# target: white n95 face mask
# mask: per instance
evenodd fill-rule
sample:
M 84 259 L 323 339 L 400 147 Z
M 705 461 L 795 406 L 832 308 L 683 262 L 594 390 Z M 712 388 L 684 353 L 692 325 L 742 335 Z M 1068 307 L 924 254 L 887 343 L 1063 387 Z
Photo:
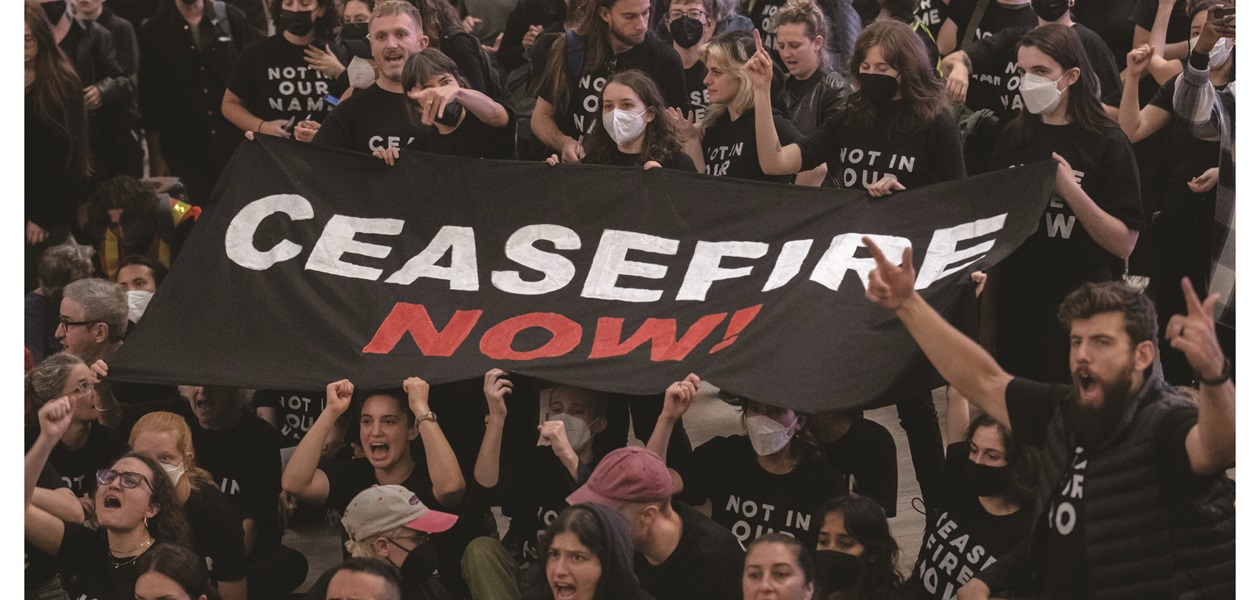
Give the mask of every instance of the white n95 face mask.
M 746 417 L 745 421 L 751 443 L 755 452 L 762 457 L 776 453 L 787 446 L 791 439 L 791 433 L 788 427 L 775 420 L 763 415 L 757 415 Z
M 164 463 L 159 463 L 171 481 L 172 485 L 177 485 L 179 481 L 187 470 L 182 463 L 176 466 L 168 465 Z
M 576 454 L 581 454 L 591 444 L 592 438 L 592 434 L 588 423 L 577 417 L 564 413 L 559 413 L 553 417 L 549 417 L 547 420 L 563 422 L 565 426 L 565 434 L 570 446 Z M 550 445 L 540 437 L 538 445 Z
M 642 134 L 646 124 L 643 117 L 646 112 L 636 113 L 619 109 L 615 109 L 603 114 L 603 126 L 617 144 L 622 145 L 629 143 Z
M 1040 114 L 1054 109 L 1061 100 L 1061 92 L 1057 87 L 1058 83 L 1066 73 L 1057 80 L 1052 80 L 1033 74 L 1025 74 L 1019 86 L 1019 90 L 1024 102 L 1026 110 L 1033 114 Z
M 352 87 L 359 89 L 365 89 L 374 83 L 376 78 L 376 73 L 370 62 L 360 57 L 355 56 L 347 67 L 347 76 Z

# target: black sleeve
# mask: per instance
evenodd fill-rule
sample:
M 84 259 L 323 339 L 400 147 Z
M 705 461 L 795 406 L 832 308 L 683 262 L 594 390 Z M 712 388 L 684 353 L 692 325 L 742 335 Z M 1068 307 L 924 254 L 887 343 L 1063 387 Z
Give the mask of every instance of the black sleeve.
M 461 74 L 469 82 L 469 87 L 482 92 L 493 98 L 496 94 L 488 88 L 490 84 L 487 80 L 480 57 L 480 44 L 476 37 L 466 32 L 461 31 L 443 40 L 442 52 L 450 57 L 457 65 Z
M 353 100 L 353 95 L 328 114 L 311 140 L 311 144 L 322 147 L 361 150 L 358 148 L 349 148 L 349 128 L 344 117 L 345 111 L 341 108 Z
M 89 84 L 97 86 L 100 92 L 102 109 L 118 109 L 127 107 L 132 103 L 135 91 L 134 83 L 121 68 L 117 61 L 117 56 L 112 37 L 101 25 L 94 23 L 90 26 L 96 31 L 95 38 L 99 44 L 94 50 L 94 57 L 97 63 L 97 73 L 104 74 L 101 80 Z
M 1103 157 L 1102 168 L 1104 175 L 1103 197 L 1092 199 L 1109 214 L 1121 220 L 1130 230 L 1139 231 L 1144 229 L 1145 219 L 1139 184 L 1136 160 L 1132 147 L 1123 133 L 1117 127 L 1105 138 L 1108 147 Z
M 943 488 L 942 506 L 948 509 L 976 495 L 971 491 L 966 466 L 969 461 L 970 445 L 966 442 L 956 442 L 946 447 L 943 477 L 945 484 Z
M 664 168 L 689 172 L 697 172 L 694 162 L 689 155 L 684 153 L 678 155 L 661 166 L 665 167 Z
M 1022 26 L 1004 29 L 988 37 L 974 41 L 963 49 L 972 63 L 972 74 L 988 73 L 1005 67 L 1005 63 L 1009 61 L 1018 41 L 1026 31 Z M 966 22 L 959 27 L 967 27 Z
M 46 462 L 42 470 L 36 483 L 36 487 L 46 489 L 52 490 L 64 488 L 68 488 L 68 486 L 51 463 Z
M 1149 102 L 1148 104 L 1164 110 L 1171 115 L 1175 113 L 1173 106 L 1173 97 L 1175 90 L 1177 78 L 1175 77 L 1170 79 L 1162 85 Z
M 160 92 L 162 82 L 165 78 L 158 68 L 160 64 L 156 59 L 160 49 L 156 36 L 155 23 L 151 23 L 139 30 L 139 65 L 138 78 L 140 82 L 139 89 L 139 107 L 141 115 L 141 125 L 148 131 L 156 131 L 157 124 L 165 121 L 157 115 L 167 107 Z
M 220 581 L 237 581 L 245 579 L 248 572 L 241 519 L 228 499 L 221 495 L 214 502 L 209 499 L 203 505 L 207 513 L 206 518 L 212 520 L 215 526 L 208 539 L 201 542 L 202 550 L 207 558 L 213 559 L 214 577 Z
M 1186 447 L 1186 438 L 1193 427 L 1198 424 L 1198 410 L 1192 405 L 1188 403 L 1170 410 L 1163 418 L 1156 432 L 1157 464 L 1160 464 L 1159 471 L 1167 482 L 1164 489 L 1175 490 L 1188 498 L 1192 498 L 1208 488 L 1217 476 L 1199 477 L 1193 473 Z
M 522 0 L 512 10 L 507 18 L 499 48 L 496 54 L 499 64 L 506 70 L 510 71 L 526 62 L 525 51 L 522 44 L 523 38 L 528 31 L 531 24 L 527 22 L 527 8 L 528 0 Z
M 796 142 L 800 149 L 801 157 L 801 171 L 808 171 L 826 162 L 828 158 L 839 153 L 838 141 L 841 136 L 843 116 L 838 116 L 827 121 L 823 126 L 812 133 Z
M 678 465 L 676 469 L 683 481 L 682 499 L 690 504 L 699 505 L 708 500 L 714 472 L 730 462 L 731 457 L 731 443 L 732 437 L 718 437 L 709 441 L 695 449 L 685 464 Z
M 1024 587 L 1022 583 L 1026 580 L 1031 570 L 1028 565 L 1034 535 L 1030 534 L 1026 536 L 1009 551 L 998 557 L 997 561 L 985 568 L 981 569 L 975 576 L 989 587 L 992 594 L 999 596 L 1006 597 L 1007 593 Z
M 673 107 L 685 110 L 689 107 L 689 100 L 687 92 L 684 73 L 679 55 L 671 49 L 666 52 L 659 52 L 654 56 L 655 64 L 652 75 L 653 79 L 657 84 L 667 105 Z M 661 43 L 659 47 L 665 47 Z
M 1011 425 L 1012 434 L 1017 443 L 1023 443 L 1039 449 L 1045 445 L 1047 428 L 1059 403 L 1070 391 L 1070 386 L 1062 384 L 1048 384 L 1015 377 L 1008 385 L 1005 392 L 1005 402 Z
M 1082 25 L 1078 25 L 1072 29 L 1076 31 L 1086 51 L 1089 61 L 1099 80 L 1101 101 L 1105 104 L 1112 106 L 1118 106 L 1122 92 L 1122 84 L 1116 64 L 1115 58 L 1106 44 L 1097 34 Z
M 893 437 L 887 429 L 875 422 L 863 419 L 854 423 L 862 423 L 860 444 L 862 448 L 863 460 L 857 462 L 857 467 L 852 474 L 855 480 L 854 493 L 873 499 L 884 508 L 887 517 L 891 518 L 896 516 L 898 483 L 897 451 Z
M 131 24 L 122 19 L 118 19 L 118 23 L 113 32 L 117 63 L 126 75 L 133 75 L 137 73 L 139 64 L 139 49 L 137 35 Z
M 233 66 L 230 77 L 227 82 L 227 89 L 247 104 L 257 94 L 258 83 L 253 76 L 254 64 L 259 60 L 259 56 L 264 50 L 262 46 L 266 39 L 253 42 L 240 55 Z
M 254 416 L 260 426 L 252 431 L 253 459 L 245 464 L 239 480 L 242 490 L 242 504 L 250 507 L 254 514 L 241 516 L 258 520 L 271 519 L 276 512 L 278 499 L 281 489 L 281 473 L 279 448 L 276 431 Z
M 229 5 L 234 5 L 245 15 L 250 26 L 259 36 L 266 37 L 269 28 L 269 24 L 267 20 L 267 13 L 262 0 L 229 0 Z
M 1135 25 L 1141 27 L 1149 32 L 1152 29 L 1158 8 L 1158 4 L 1157 0 L 1136 0 L 1129 18 L 1129 21 Z
M 795 125 L 790 119 L 776 111 L 774 115 L 774 122 L 780 145 L 784 146 L 798 142 L 804 137 L 795 126 Z
M 927 158 L 933 172 L 933 183 L 963 179 L 967 176 L 963 152 L 962 138 L 954 119 L 946 111 L 939 114 L 928 133 Z
M 1009 159 L 1010 153 L 1014 151 L 1014 136 L 1013 134 L 1015 122 L 1013 121 L 1005 126 L 998 140 L 990 159 L 990 171 L 1010 167 Z
M 264 18 L 261 28 L 253 24 L 242 10 L 232 5 L 226 5 L 226 10 L 232 35 L 238 51 L 242 51 L 250 45 L 267 37 L 268 28 Z

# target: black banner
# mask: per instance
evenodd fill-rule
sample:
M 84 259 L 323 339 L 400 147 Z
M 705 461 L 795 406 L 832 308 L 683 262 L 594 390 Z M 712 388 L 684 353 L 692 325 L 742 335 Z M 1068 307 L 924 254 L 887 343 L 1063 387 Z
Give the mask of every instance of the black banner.
M 660 170 L 471 160 L 406 152 L 394 168 L 372 157 L 268 139 L 241 146 L 215 192 L 215 204 L 203 217 L 140 323 L 110 366 L 117 379 L 176 384 L 223 384 L 272 389 L 317 389 L 344 376 L 363 389 L 392 387 L 417 374 L 433 384 L 478 377 L 492 367 L 606 391 L 638 394 L 657 393 L 689 372 L 733 392 L 805 411 L 889 404 L 905 393 L 931 385 L 937 377 L 894 315 L 866 301 L 863 288 L 873 263 L 859 238 L 870 234 L 895 261 L 912 244 L 920 292 L 946 316 L 975 311 L 968 274 L 1006 257 L 1034 230 L 1053 188 L 1055 167 L 1051 161 L 873 199 L 852 191 L 782 186 Z

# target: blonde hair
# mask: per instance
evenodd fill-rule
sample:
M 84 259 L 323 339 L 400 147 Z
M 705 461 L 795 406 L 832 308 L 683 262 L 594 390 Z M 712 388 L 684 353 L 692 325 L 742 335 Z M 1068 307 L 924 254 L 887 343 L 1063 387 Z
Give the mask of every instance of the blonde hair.
M 197 467 L 195 463 L 195 452 L 192 444 L 191 431 L 183 418 L 171 412 L 157 411 L 145 415 L 136 422 L 131 431 L 128 441 L 128 447 L 133 449 L 137 438 L 143 433 L 168 433 L 172 434 L 177 449 L 184 458 L 184 465 L 186 473 L 194 487 L 203 490 L 206 486 L 217 487 L 210 473 Z
M 407 530 L 406 526 L 401 526 L 385 532 L 369 535 L 360 541 L 356 541 L 348 539 L 343 543 L 351 557 L 358 558 L 376 558 L 372 546 L 376 539 L 383 537 L 393 539 L 403 533 Z
M 717 63 L 718 67 L 736 76 L 741 82 L 733 100 L 727 104 L 713 103 L 707 108 L 702 129 L 712 126 L 720 116 L 727 113 L 732 106 L 742 112 L 752 108 L 754 101 L 754 89 L 746 71 L 746 63 L 755 52 L 752 36 L 742 31 L 730 31 L 714 38 L 701 49 L 701 60 L 707 64 L 711 60 Z

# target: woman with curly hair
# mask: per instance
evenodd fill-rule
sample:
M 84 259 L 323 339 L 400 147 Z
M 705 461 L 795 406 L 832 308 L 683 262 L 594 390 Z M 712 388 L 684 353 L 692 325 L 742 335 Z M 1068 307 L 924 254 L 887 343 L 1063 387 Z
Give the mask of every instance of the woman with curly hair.
M 28 0 L 25 4 L 25 164 L 26 174 L 25 213 L 26 217 L 25 238 L 26 242 L 25 291 L 33 290 L 38 286 L 37 269 L 39 258 L 44 250 L 65 241 L 76 205 L 83 197 L 91 170 L 83 87 L 71 63 L 57 45 L 47 16 L 38 3 Z
M 584 503 L 571 506 L 560 513 L 542 536 L 539 546 L 539 560 L 542 564 L 537 577 L 525 595 L 526 600 L 652 600 L 652 596 L 642 589 L 634 572 L 634 553 L 628 521 L 615 509 L 594 503 Z
M 98 486 L 92 499 L 97 527 L 95 531 L 77 523 L 67 522 L 43 510 L 32 502 L 37 480 L 54 446 L 72 422 L 74 410 L 70 398 L 63 396 L 46 403 L 38 412 L 40 434 L 25 457 L 24 518 L 25 538 L 36 550 L 55 557 L 62 571 L 73 577 L 66 590 L 75 598 L 83 596 L 100 600 L 121 600 L 133 598 L 139 571 L 135 563 L 158 542 L 185 543 L 187 536 L 187 524 L 176 503 L 175 489 L 157 462 L 141 454 L 129 453 L 94 475 Z
M 666 115 L 667 106 L 655 82 L 642 71 L 633 69 L 615 74 L 606 84 L 602 94 L 602 126 L 597 126 L 583 141 L 584 156 L 582 163 L 624 166 L 641 166 L 646 169 L 660 167 L 694 172 L 696 168 L 692 160 L 684 151 L 681 136 Z M 548 164 L 555 165 L 560 162 L 559 156 L 554 154 L 548 160 Z
M 917 36 L 906 24 L 896 21 L 877 21 L 862 31 L 856 43 L 849 71 L 858 88 L 848 97 L 842 118 L 834 119 L 798 143 L 783 147 L 773 132 L 773 124 L 768 118 L 758 122 L 757 148 L 762 164 L 768 173 L 787 174 L 815 168 L 825 162 L 828 166 L 827 186 L 851 189 L 864 189 L 873 197 L 887 196 L 894 191 L 965 177 L 961 139 L 942 86 Z M 761 47 L 748 67 L 755 85 L 756 107 L 770 109 L 771 56 Z

